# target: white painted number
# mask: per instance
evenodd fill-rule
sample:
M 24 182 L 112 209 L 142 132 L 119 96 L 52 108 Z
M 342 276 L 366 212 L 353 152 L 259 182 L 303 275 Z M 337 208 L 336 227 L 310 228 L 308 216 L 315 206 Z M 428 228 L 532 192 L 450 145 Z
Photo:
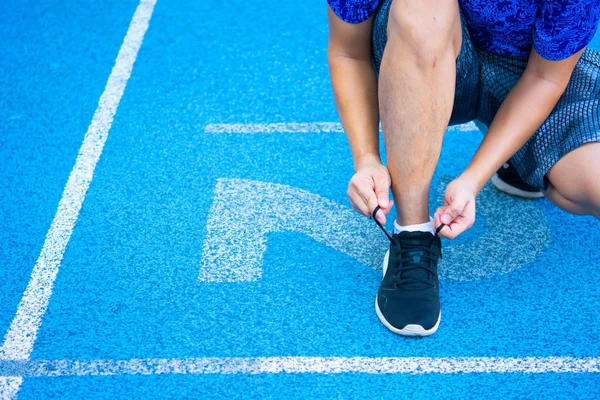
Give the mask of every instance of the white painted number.
M 351 257 L 364 264 L 374 267 L 380 267 L 387 240 L 375 225 L 352 210 L 333 201 L 307 191 L 284 185 L 239 179 L 221 179 L 217 182 L 213 202 L 207 222 L 207 235 L 205 240 L 202 264 L 200 272 L 200 280 L 221 282 L 252 281 L 262 277 L 262 263 L 267 244 L 266 234 L 274 232 L 292 231 L 304 234 Z
M 355 259 L 359 262 L 375 269 L 379 269 L 387 246 L 387 239 L 375 224 L 347 207 L 308 191 L 284 185 L 243 179 L 218 179 L 207 223 L 207 230 L 199 278 L 203 282 L 234 282 L 259 280 L 262 276 L 263 257 L 267 247 L 267 233 L 292 231 L 306 235 Z M 500 193 L 488 186 L 482 192 L 478 199 L 478 213 L 487 220 L 487 231 L 480 237 L 465 243 L 444 241 L 444 258 L 440 268 L 440 278 L 459 281 L 477 280 L 508 273 L 533 261 L 544 251 L 548 244 L 549 234 L 545 214 L 530 201 L 521 200 Z M 441 182 L 446 183 L 451 179 L 446 176 Z M 440 195 L 446 186 L 442 183 Z

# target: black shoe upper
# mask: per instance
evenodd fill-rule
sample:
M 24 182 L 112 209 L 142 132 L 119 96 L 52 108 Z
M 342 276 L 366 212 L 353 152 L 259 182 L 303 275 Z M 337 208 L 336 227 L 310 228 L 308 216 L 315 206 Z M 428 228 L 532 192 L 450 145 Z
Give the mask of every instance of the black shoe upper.
M 377 300 L 379 308 L 386 321 L 396 328 L 401 329 L 410 324 L 419 325 L 428 330 L 434 327 L 438 320 L 440 311 L 438 271 L 438 261 L 441 256 L 441 242 L 439 237 L 427 232 L 403 232 L 395 235 L 391 238 L 387 269 L 378 292 Z
M 498 178 L 500 179 L 509 185 L 526 192 L 539 193 L 540 191 L 539 189 L 525 182 L 519 175 L 515 167 L 509 162 L 506 162 L 497 172 Z

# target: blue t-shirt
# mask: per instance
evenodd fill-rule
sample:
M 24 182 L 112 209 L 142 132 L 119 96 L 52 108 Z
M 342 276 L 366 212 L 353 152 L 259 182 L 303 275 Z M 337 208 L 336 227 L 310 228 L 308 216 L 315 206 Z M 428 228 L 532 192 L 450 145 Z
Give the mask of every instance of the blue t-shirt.
M 458 0 L 473 42 L 477 47 L 503 55 L 520 56 L 527 56 L 533 47 L 543 57 L 549 60 L 561 60 L 569 57 L 588 45 L 597 30 L 600 14 L 600 0 Z M 350 23 L 364 22 L 375 12 L 382 0 L 327 0 L 333 11 L 343 20 Z

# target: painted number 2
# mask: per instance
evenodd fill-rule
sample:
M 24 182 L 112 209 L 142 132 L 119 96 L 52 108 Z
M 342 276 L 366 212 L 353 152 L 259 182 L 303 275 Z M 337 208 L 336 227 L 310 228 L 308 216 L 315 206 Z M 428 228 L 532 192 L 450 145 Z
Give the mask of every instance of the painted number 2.
M 351 257 L 363 264 L 375 269 L 380 269 L 388 241 L 375 225 L 348 207 L 308 191 L 284 185 L 243 179 L 219 179 L 216 184 L 213 201 L 208 218 L 199 278 L 203 282 L 228 282 L 253 281 L 261 279 L 263 259 L 267 246 L 267 233 L 291 231 L 306 235 L 319 242 Z M 503 194 L 488 186 L 478 196 L 477 214 L 489 221 L 486 231 L 478 239 L 461 243 L 445 242 L 443 263 L 440 269 L 440 278 L 458 281 L 468 281 L 488 278 L 513 271 L 535 260 L 548 247 L 549 233 L 545 214 L 530 201 L 519 200 Z M 448 182 L 450 177 L 442 177 L 442 183 Z

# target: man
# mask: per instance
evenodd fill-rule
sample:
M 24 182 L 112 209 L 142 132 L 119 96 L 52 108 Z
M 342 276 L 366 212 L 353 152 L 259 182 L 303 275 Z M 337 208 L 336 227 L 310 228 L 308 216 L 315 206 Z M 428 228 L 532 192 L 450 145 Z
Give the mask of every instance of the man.
M 394 233 L 383 265 L 384 277 L 376 298 L 376 312 L 383 324 L 397 334 L 423 336 L 435 333 L 441 321 L 437 271 L 441 250 L 440 236 L 452 239 L 471 227 L 475 219 L 475 198 L 487 181 L 500 169 L 495 179 L 505 191 L 520 185 L 520 176 L 534 191 L 539 190 L 556 205 L 571 213 L 600 216 L 600 54 L 585 48 L 595 34 L 600 16 L 600 1 L 592 0 L 327 0 L 330 30 L 328 59 L 337 108 L 351 148 L 356 172 L 349 184 L 348 195 L 355 210 L 373 216 L 382 225 L 394 204 L 388 197 L 390 186 L 397 211 Z M 428 202 L 431 180 L 440 154 L 443 135 L 448 125 L 462 123 L 476 120 L 489 128 L 482 143 L 466 170 L 446 187 L 444 204 L 430 217 Z M 378 142 L 378 125 L 380 117 L 387 154 L 387 167 L 381 163 Z M 509 171 L 500 168 L 510 159 Z

